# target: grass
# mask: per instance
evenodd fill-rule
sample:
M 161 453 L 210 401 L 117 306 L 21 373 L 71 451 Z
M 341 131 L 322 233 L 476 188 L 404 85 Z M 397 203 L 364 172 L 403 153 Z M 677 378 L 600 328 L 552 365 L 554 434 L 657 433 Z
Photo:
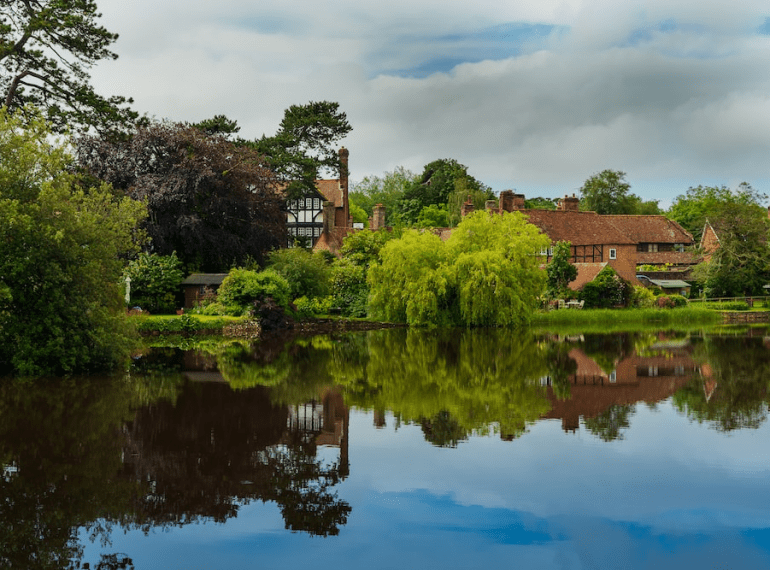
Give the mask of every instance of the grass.
M 176 315 L 139 315 L 131 318 L 135 320 L 139 332 L 189 333 L 203 330 L 210 331 L 220 331 L 227 325 L 248 320 L 243 317 L 194 315 L 185 314 L 180 316 Z
M 620 325 L 636 324 L 643 325 L 705 325 L 718 324 L 722 322 L 722 316 L 720 312 L 702 308 L 685 307 L 673 309 L 643 309 L 639 308 L 629 309 L 595 309 L 573 310 L 560 310 L 545 312 L 539 312 L 535 314 L 532 323 L 536 327 L 559 325 L 601 325 L 606 330 L 608 326 L 616 327 Z

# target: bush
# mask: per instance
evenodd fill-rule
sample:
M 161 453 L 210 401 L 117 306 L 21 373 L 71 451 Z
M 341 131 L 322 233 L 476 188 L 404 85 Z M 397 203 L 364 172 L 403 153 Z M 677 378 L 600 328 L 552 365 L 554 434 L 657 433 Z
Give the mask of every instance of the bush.
M 715 303 L 707 303 L 707 307 L 710 309 L 720 310 L 737 311 L 744 311 L 749 310 L 749 306 L 747 302 L 743 301 L 729 301 L 731 302 Z
M 656 300 L 656 306 L 659 308 L 672 309 L 676 306 L 674 302 L 669 296 L 659 296 Z
M 124 271 L 123 278 L 130 277 L 130 306 L 139 306 L 153 313 L 173 313 L 181 301 L 181 295 L 180 284 L 184 277 L 181 261 L 177 258 L 175 253 L 169 256 L 141 253 L 136 260 L 130 262 Z
M 243 269 L 233 269 L 223 281 L 218 294 L 218 302 L 224 306 L 227 313 L 237 316 L 243 314 L 249 310 L 251 304 L 256 300 L 264 301 L 267 297 L 271 297 L 277 304 L 284 308 L 288 308 L 290 300 L 290 286 L 286 279 L 273 270 L 268 269 L 259 273 Z
M 330 269 L 323 255 L 310 253 L 304 248 L 295 247 L 290 249 L 282 249 L 274 251 L 269 257 L 269 267 L 285 278 L 290 285 L 290 298 L 294 299 L 304 296 L 310 298 L 326 296 L 329 292 L 329 277 Z
M 592 281 L 584 286 L 580 295 L 581 299 L 585 300 L 585 304 L 586 308 L 610 308 L 620 306 L 626 307 L 629 303 L 632 295 L 632 286 L 625 280 L 620 277 L 611 266 L 606 265 Z
M 687 306 L 688 303 L 686 298 L 680 295 L 676 294 L 671 294 L 673 295 L 669 295 L 669 299 L 671 299 L 674 304 L 674 307 L 678 308 Z
M 309 299 L 303 296 L 295 300 L 294 303 L 297 314 L 303 317 L 311 317 L 317 315 L 324 315 L 329 313 L 332 307 L 333 303 L 331 296 Z
M 332 268 L 331 277 L 333 306 L 338 307 L 344 316 L 365 317 L 367 313 L 367 301 L 369 293 L 369 287 L 366 281 L 366 270 L 363 266 L 357 265 L 344 258 L 337 261 Z
M 631 298 L 631 303 L 633 307 L 644 308 L 652 308 L 655 304 L 655 296 L 651 290 L 643 286 L 634 286 Z

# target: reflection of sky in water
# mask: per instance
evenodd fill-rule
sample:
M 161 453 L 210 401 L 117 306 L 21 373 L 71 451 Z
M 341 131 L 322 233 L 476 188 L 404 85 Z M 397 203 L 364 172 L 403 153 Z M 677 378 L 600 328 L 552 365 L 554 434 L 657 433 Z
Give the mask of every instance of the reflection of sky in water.
M 156 568 L 184 569 L 321 567 L 356 568 L 647 568 L 770 568 L 770 497 L 767 489 L 770 449 L 767 424 L 756 430 L 738 430 L 727 435 L 688 420 L 665 402 L 653 410 L 639 403 L 622 441 L 602 442 L 582 428 L 575 433 L 563 433 L 559 420 L 539 422 L 519 439 L 507 443 L 495 437 L 473 437 L 452 450 L 434 447 L 425 441 L 419 426 L 403 425 L 396 430 L 391 416 L 384 429 L 374 429 L 371 413 L 350 412 L 350 477 L 333 489 L 353 508 L 338 537 L 319 538 L 287 531 L 275 504 L 258 502 L 241 507 L 238 517 L 222 525 L 207 523 L 148 534 L 116 532 L 108 552 L 123 552 L 131 556 L 137 569 Z M 85 561 L 97 560 L 96 546 L 86 541 Z M 319 449 L 319 459 L 336 456 L 337 448 Z

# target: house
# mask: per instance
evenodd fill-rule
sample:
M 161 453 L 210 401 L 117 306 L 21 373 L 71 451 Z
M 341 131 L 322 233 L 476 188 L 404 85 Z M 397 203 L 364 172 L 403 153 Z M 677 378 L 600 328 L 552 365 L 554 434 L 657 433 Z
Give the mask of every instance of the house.
M 340 176 L 336 179 L 325 179 L 316 181 L 316 188 L 307 192 L 301 197 L 289 200 L 287 204 L 287 214 L 288 246 L 292 247 L 297 238 L 305 240 L 308 247 L 313 248 L 320 238 L 326 227 L 339 228 L 353 228 L 349 213 L 348 188 L 348 163 L 349 151 L 343 147 L 339 149 L 340 169 Z
M 677 223 L 660 215 L 601 215 L 595 212 L 579 210 L 579 200 L 574 194 L 560 199 L 556 210 L 526 209 L 524 195 L 508 190 L 501 192 L 496 210 L 493 202 L 486 205 L 487 211 L 500 213 L 519 211 L 551 239 L 552 243 L 566 241 L 571 243 L 571 262 L 578 268 L 578 276 L 569 286 L 574 289 L 578 289 L 595 278 L 602 269 L 609 265 L 621 277 L 636 285 L 641 284 L 636 275 L 648 275 L 654 279 L 680 281 L 697 260 L 686 248 L 694 244 L 693 237 Z M 646 265 L 665 266 L 667 273 L 640 271 Z M 540 252 L 546 262 L 550 261 L 554 249 L 550 247 Z M 474 209 L 470 200 L 462 206 L 461 214 L 466 215 Z M 451 234 L 451 230 L 437 230 L 444 241 Z M 680 290 L 685 287 L 678 282 L 676 286 Z
M 185 303 L 184 308 L 191 308 L 195 306 L 206 296 L 216 292 L 228 273 L 193 273 L 180 283 L 184 292 Z
M 710 261 L 715 250 L 720 247 L 720 241 L 716 231 L 708 219 L 705 223 L 700 242 L 700 248 L 703 253 L 703 261 L 706 262 Z

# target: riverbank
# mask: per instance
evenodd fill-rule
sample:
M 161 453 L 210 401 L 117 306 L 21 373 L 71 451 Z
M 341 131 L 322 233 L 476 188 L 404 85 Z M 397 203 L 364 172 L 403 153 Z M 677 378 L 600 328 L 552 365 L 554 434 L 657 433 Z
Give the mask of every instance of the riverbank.
M 593 325 L 614 326 L 618 324 L 633 323 L 656 325 L 687 325 L 702 324 L 707 325 L 723 323 L 722 312 L 709 309 L 688 307 L 682 307 L 673 309 L 638 308 L 624 309 L 606 309 L 560 310 L 536 313 L 533 318 L 532 324 L 538 327 L 553 325 Z

